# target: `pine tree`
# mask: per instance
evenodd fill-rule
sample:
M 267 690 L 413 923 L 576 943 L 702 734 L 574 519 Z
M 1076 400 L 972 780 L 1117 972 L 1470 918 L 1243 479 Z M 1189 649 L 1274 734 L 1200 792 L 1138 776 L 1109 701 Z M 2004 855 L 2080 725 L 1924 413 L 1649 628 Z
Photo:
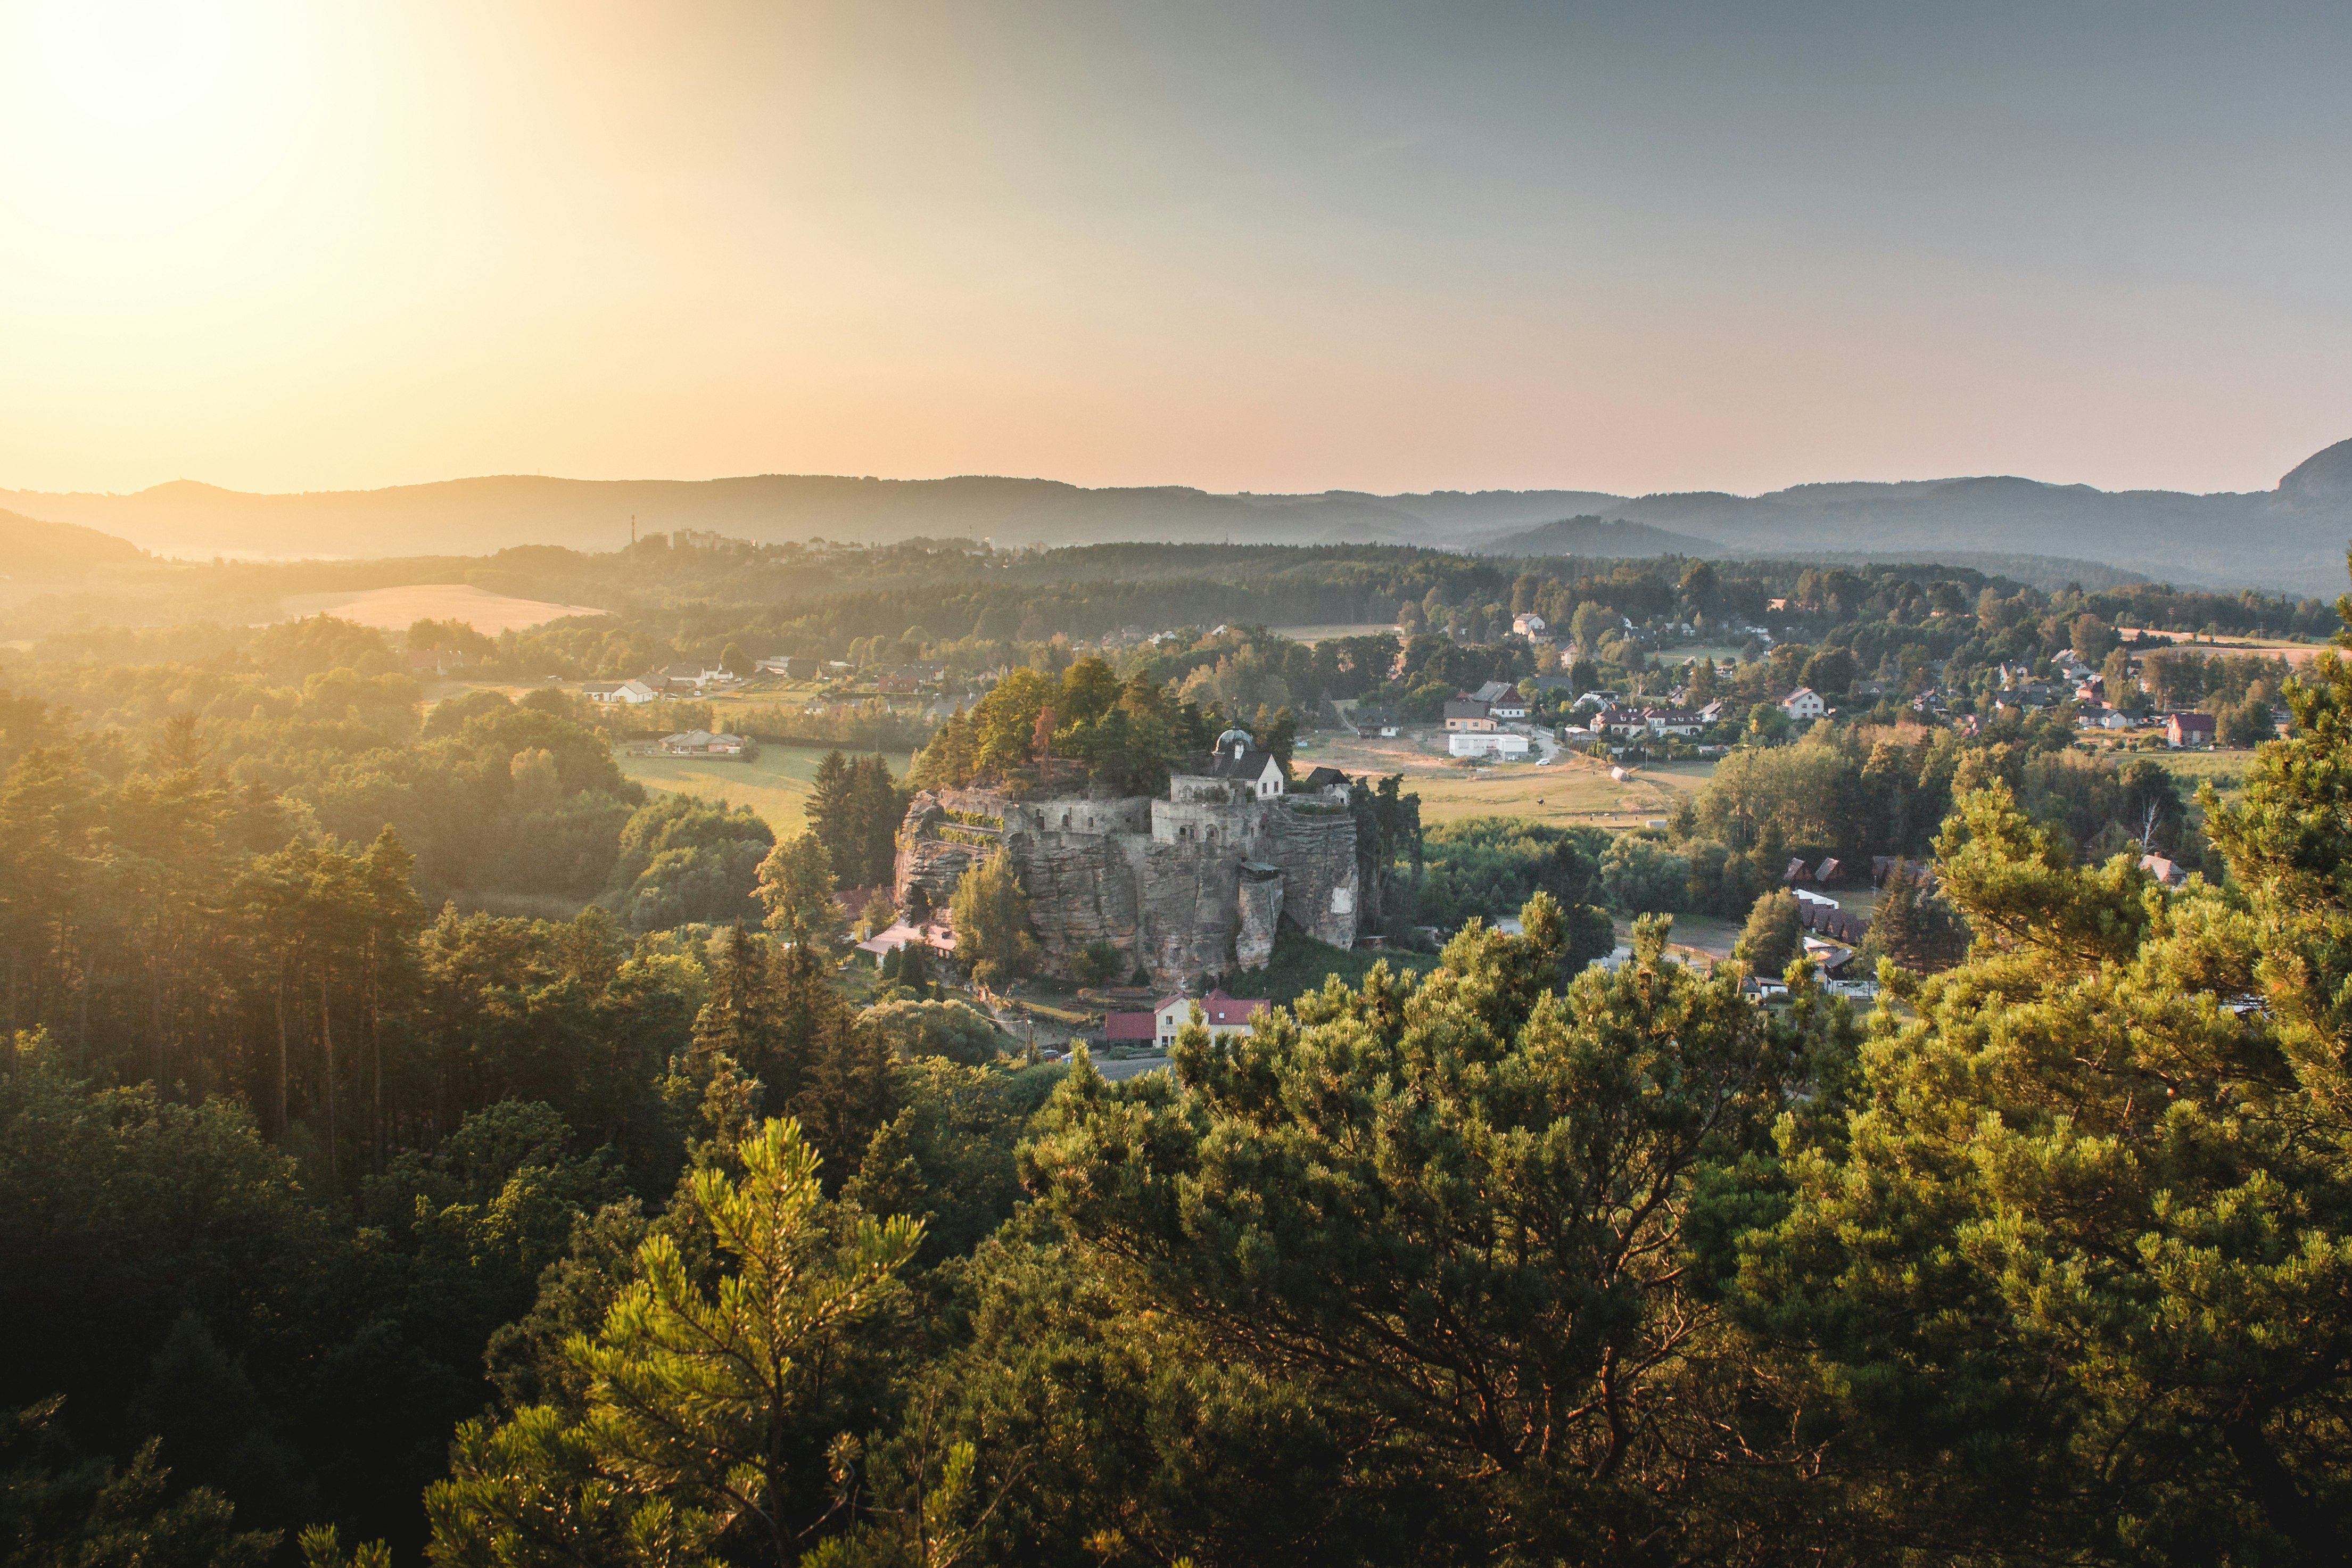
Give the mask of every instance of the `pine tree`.
M 854 767 L 838 749 L 826 752 L 814 774 L 805 816 L 836 868 L 853 865 L 851 800 Z
M 888 1121 L 897 1110 L 892 1052 L 888 1042 L 877 1031 L 864 1026 L 845 1002 L 824 1012 L 807 1046 L 801 1089 L 788 1104 L 808 1141 L 840 1179 L 845 1179 L 856 1168 L 876 1130 Z
M 861 1325 L 883 1304 L 920 1243 L 921 1225 L 906 1217 L 838 1224 L 820 1191 L 820 1157 L 795 1122 L 772 1120 L 736 1147 L 740 1180 L 713 1163 L 691 1175 L 682 1200 L 726 1264 L 712 1286 L 697 1277 L 670 1231 L 659 1228 L 637 1248 L 633 1276 L 593 1338 L 575 1336 L 566 1352 L 588 1378 L 587 1417 L 574 1425 L 549 1405 L 527 1408 L 503 1426 L 466 1422 L 452 1446 L 451 1475 L 426 1494 L 434 1560 L 442 1563 L 614 1563 L 657 1568 L 729 1558 L 780 1568 L 797 1560 L 834 1509 L 814 1484 L 825 1436 L 810 1429 L 812 1414 L 824 1407 Z
M 852 771 L 846 816 L 850 859 L 835 861 L 835 871 L 856 888 L 887 886 L 894 878 L 897 832 L 905 816 L 907 798 L 890 775 L 887 761 L 877 754 L 861 757 Z

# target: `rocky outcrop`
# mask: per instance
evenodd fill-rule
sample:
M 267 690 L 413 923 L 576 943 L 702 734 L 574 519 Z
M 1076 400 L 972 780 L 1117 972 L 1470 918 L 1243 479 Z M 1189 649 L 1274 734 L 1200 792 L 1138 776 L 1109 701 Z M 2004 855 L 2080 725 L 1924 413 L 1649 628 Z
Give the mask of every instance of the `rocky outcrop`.
M 1141 965 L 1158 984 L 1174 987 L 1267 963 L 1282 920 L 1335 947 L 1354 945 L 1359 909 L 1354 819 L 1328 799 L 1171 803 L 1160 800 L 1009 800 L 992 791 L 929 791 L 915 796 L 900 835 L 897 883 L 900 908 L 919 883 L 937 906 L 947 906 L 964 870 L 1001 847 L 1011 856 L 1031 903 L 1032 921 L 1048 972 L 1067 975 L 1073 956 L 1099 942 L 1117 951 L 1123 974 Z
M 1353 947 L 1359 931 L 1361 904 L 1354 817 L 1346 812 L 1310 815 L 1297 807 L 1276 812 L 1262 853 L 1281 869 L 1285 886 L 1283 914 L 1293 925 L 1317 940 L 1342 949 Z
M 1284 874 L 1279 868 L 1247 860 L 1238 867 L 1237 903 L 1239 921 L 1235 938 L 1235 959 L 1242 969 L 1260 968 L 1271 960 L 1276 930 L 1285 901 Z

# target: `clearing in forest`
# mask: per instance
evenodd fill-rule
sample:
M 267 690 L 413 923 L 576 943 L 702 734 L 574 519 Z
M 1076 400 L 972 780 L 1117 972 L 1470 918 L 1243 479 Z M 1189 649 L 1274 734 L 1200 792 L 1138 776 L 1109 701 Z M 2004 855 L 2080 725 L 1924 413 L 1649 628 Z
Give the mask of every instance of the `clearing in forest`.
M 805 803 L 811 792 L 814 773 L 827 748 L 762 743 L 758 756 L 747 762 L 709 758 L 628 755 L 625 747 L 615 747 L 615 760 L 625 775 L 651 790 L 688 794 L 751 807 L 781 839 L 796 837 L 806 828 Z M 892 758 L 894 777 L 904 774 L 904 760 Z
M 346 621 L 384 630 L 404 631 L 419 619 L 463 622 L 485 636 L 528 628 L 569 616 L 604 615 L 610 613 L 595 607 L 529 600 L 494 593 L 470 584 L 408 584 L 390 587 L 288 595 L 279 601 L 282 611 L 291 618 L 327 614 Z

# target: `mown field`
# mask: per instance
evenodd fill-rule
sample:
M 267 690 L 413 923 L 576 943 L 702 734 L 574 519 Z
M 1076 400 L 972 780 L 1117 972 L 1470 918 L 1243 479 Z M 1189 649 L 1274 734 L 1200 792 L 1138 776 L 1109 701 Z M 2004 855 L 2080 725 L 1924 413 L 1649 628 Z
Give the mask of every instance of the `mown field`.
M 280 607 L 288 616 L 299 617 L 329 613 L 342 620 L 383 630 L 404 631 L 420 618 L 460 622 L 488 637 L 509 629 L 522 630 L 568 616 L 605 615 L 604 609 L 524 599 L 493 593 L 471 584 L 408 584 L 368 590 L 292 595 L 280 599 Z
M 748 806 L 760 816 L 781 838 L 799 835 L 806 826 L 805 803 L 824 749 L 766 743 L 756 758 L 747 762 L 676 757 L 629 756 L 625 748 L 615 748 L 615 760 L 625 774 L 649 789 L 688 794 Z M 893 773 L 904 773 L 904 759 L 893 758 Z
M 1423 822 L 1432 826 L 1474 816 L 1512 816 L 1560 826 L 1635 826 L 1669 814 L 1680 798 L 1696 790 L 1712 772 L 1713 763 L 1690 763 L 1640 769 L 1626 782 L 1611 778 L 1607 766 L 1583 755 L 1564 754 L 1553 763 L 1500 763 L 1475 771 L 1453 766 L 1451 759 L 1404 738 L 1369 741 L 1318 735 L 1301 741 L 1294 762 L 1302 770 L 1325 763 L 1352 773 L 1404 773 L 1407 790 L 1421 795 Z
M 1302 644 L 1312 645 L 1321 640 L 1389 633 L 1397 630 L 1393 623 L 1359 623 L 1355 624 L 1325 624 L 1272 628 L 1276 635 Z

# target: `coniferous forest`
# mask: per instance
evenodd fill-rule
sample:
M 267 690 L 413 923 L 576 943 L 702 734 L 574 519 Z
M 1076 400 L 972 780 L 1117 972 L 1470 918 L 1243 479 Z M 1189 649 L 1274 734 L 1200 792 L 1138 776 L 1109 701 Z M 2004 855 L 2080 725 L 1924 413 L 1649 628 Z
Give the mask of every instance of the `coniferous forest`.
M 0 706 L 0 1552 L 11 1565 L 1251 1563 L 2326 1563 L 2343 1557 L 2352 1472 L 2352 669 L 2324 658 L 2284 687 L 2293 733 L 2261 748 L 2234 799 L 2185 804 L 2153 767 L 2090 766 L 2045 731 L 2000 718 L 1973 739 L 1860 718 L 1788 746 L 1751 735 L 1670 830 L 1616 839 L 1482 820 L 1421 834 L 1409 795 L 1360 792 L 1397 899 L 1454 933 L 1433 958 L 1311 988 L 1244 1037 L 1183 1033 L 1171 1071 L 1109 1083 L 1087 1061 L 1039 1063 L 919 973 L 853 995 L 838 891 L 884 878 L 905 789 L 878 761 L 827 760 L 814 832 L 781 838 L 751 813 L 640 791 L 569 698 L 478 692 L 428 710 L 356 630 L 314 620 L 246 643 L 238 668 L 91 664 Z M 1147 789 L 1185 737 L 1236 716 L 1297 645 L 1213 639 L 1185 666 L 1040 658 L 932 738 L 916 782 L 958 783 L 1030 743 Z M 1832 994 L 1801 957 L 1773 1007 L 1666 954 L 1674 913 L 1759 910 L 1765 867 L 1794 844 L 1932 858 L 1936 896 L 1905 890 L 1875 1006 Z M 1376 652 L 1448 687 L 1521 652 L 1464 635 L 1390 639 Z M 1964 635 L 2032 645 L 2031 589 L 1989 599 Z M 1586 968 L 1605 906 L 1633 919 L 1631 963 Z M 2198 874 L 2167 886 L 2139 866 L 2158 832 Z

